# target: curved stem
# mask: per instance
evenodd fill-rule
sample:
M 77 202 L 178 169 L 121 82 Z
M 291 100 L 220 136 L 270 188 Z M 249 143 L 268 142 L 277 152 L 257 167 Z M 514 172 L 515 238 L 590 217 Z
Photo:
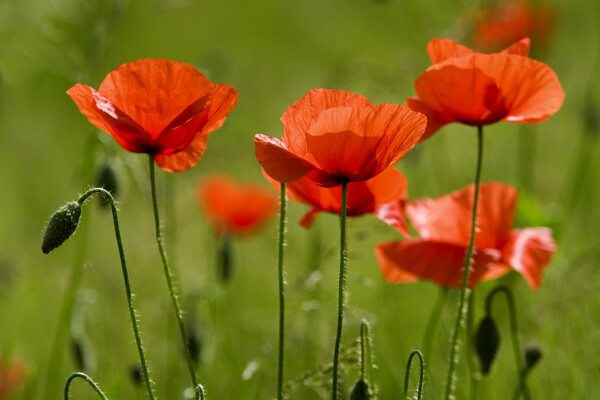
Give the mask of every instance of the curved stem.
M 458 341 L 461 328 L 464 323 L 464 317 L 468 308 L 468 300 L 470 292 L 467 286 L 475 239 L 477 210 L 483 152 L 483 131 L 482 126 L 477 126 L 478 142 L 478 152 L 475 179 L 475 185 L 471 228 L 470 237 L 470 241 L 465 260 L 463 272 L 460 297 L 454 329 L 451 342 L 450 355 L 448 362 L 448 369 L 444 399 L 449 400 L 454 390 L 455 370 L 458 361 L 458 351 L 460 346 L 459 339 Z
M 181 337 L 183 348 L 186 358 L 190 376 L 194 387 L 196 390 L 196 398 L 200 400 L 200 391 L 197 389 L 202 387 L 198 383 L 192 359 L 187 344 L 187 335 L 185 325 L 183 319 L 181 310 L 172 280 L 172 274 L 168 264 L 161 235 L 160 222 L 157 202 L 154 163 L 154 155 L 149 153 L 149 166 L 151 189 L 151 193 L 153 205 L 156 235 L 156 239 L 170 296 L 177 320 Z
M 145 356 L 137 323 L 136 312 L 133 305 L 132 294 L 128 274 L 125 257 L 119 226 L 117 211 L 113 196 L 106 190 L 102 188 L 94 188 L 89 190 L 79 198 L 78 202 L 81 206 L 92 194 L 100 193 L 109 201 L 112 211 L 115 235 L 119 252 L 127 298 L 131 321 L 137 346 L 147 391 L 150 399 L 154 400 L 154 396 L 148 370 L 147 362 Z
M 424 376 L 424 358 L 422 354 L 419 350 L 413 350 L 410 354 L 408 359 L 406 368 L 404 385 L 403 394 L 403 398 L 408 399 L 408 388 L 409 378 L 412 361 L 415 355 L 418 356 L 420 363 L 420 370 L 419 383 L 417 389 L 417 399 L 419 400 L 421 399 L 422 391 Z
M 485 307 L 487 316 L 491 315 L 492 303 L 496 294 L 500 292 L 504 293 L 507 300 L 509 311 L 509 315 L 511 336 L 515 358 L 517 365 L 517 370 L 519 377 L 519 383 L 520 390 L 517 391 L 516 398 L 518 398 L 522 392 L 525 399 L 528 400 L 531 398 L 526 382 L 525 365 L 523 359 L 520 341 L 518 336 L 518 332 L 515 303 L 513 296 L 510 290 L 507 286 L 502 285 L 496 287 L 487 295 Z
M 286 206 L 287 201 L 286 196 L 286 187 L 285 183 L 281 183 L 280 192 L 280 212 L 278 254 L 278 274 L 279 296 L 279 343 L 278 366 L 278 387 L 277 385 L 278 400 L 283 400 L 283 379 L 284 357 L 284 331 L 285 323 L 284 316 L 285 318 L 284 288 L 285 284 L 283 267 L 285 240 Z
M 336 338 L 334 350 L 333 369 L 333 378 L 332 399 L 336 400 L 337 398 L 338 362 L 342 331 L 343 317 L 344 297 L 345 291 L 344 286 L 346 278 L 347 255 L 346 242 L 346 219 L 347 197 L 347 190 L 348 182 L 343 182 L 342 187 L 341 212 L 340 217 L 340 265 L 338 287 L 338 318 Z
M 69 392 L 70 386 L 74 379 L 79 378 L 83 379 L 91 386 L 101 399 L 108 400 L 106 396 L 94 381 L 88 376 L 85 373 L 79 372 L 70 375 L 67 380 L 65 384 L 64 393 L 64 400 L 69 400 Z

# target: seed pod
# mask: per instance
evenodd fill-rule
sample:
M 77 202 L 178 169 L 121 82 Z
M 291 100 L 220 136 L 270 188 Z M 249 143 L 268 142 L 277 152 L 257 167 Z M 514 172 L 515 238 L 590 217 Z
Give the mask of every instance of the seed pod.
M 350 396 L 350 400 L 371 400 L 372 398 L 369 387 L 367 382 L 361 379 L 359 379 L 352 388 Z
M 106 162 L 101 164 L 98 168 L 96 172 L 95 181 L 95 186 L 103 188 L 110 192 L 112 196 L 116 198 L 120 193 L 121 186 L 119 181 L 119 177 L 116 170 L 111 163 Z M 111 205 L 109 201 L 105 196 L 101 196 L 100 204 L 105 208 Z
M 493 361 L 499 347 L 500 339 L 499 333 L 494 320 L 487 315 L 481 322 L 476 333 L 475 342 L 476 350 L 480 363 L 481 371 L 483 375 L 487 375 L 489 372 Z
M 79 221 L 81 213 L 81 206 L 78 202 L 72 201 L 57 210 L 52 216 L 45 232 L 42 245 L 42 250 L 45 255 L 54 249 L 60 246 L 76 231 Z
M 543 354 L 540 348 L 536 345 L 526 346 L 524 353 L 525 373 L 527 373 L 538 363 L 541 358 Z

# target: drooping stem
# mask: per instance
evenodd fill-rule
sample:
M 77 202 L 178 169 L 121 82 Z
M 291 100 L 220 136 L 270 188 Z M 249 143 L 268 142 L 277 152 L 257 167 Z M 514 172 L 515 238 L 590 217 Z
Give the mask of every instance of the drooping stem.
M 190 376 L 194 387 L 196 391 L 196 399 L 200 399 L 200 393 L 203 393 L 202 388 L 198 383 L 192 358 L 187 345 L 187 334 L 177 295 L 173 283 L 172 274 L 167 260 L 162 238 L 160 224 L 157 201 L 154 165 L 154 155 L 149 153 L 149 166 L 151 189 L 151 193 L 153 205 L 156 236 L 156 240 L 161 259 L 166 280 L 172 303 L 178 324 L 182 342 L 182 345 L 186 358 Z
M 496 294 L 501 292 L 504 293 L 507 300 L 508 306 L 510 326 L 511 337 L 517 368 L 520 390 L 515 394 L 517 399 L 522 392 L 525 400 L 530 400 L 531 396 L 526 383 L 526 377 L 525 366 L 522 354 L 522 348 L 519 340 L 515 305 L 513 296 L 510 290 L 507 286 L 502 285 L 496 287 L 487 295 L 485 307 L 486 315 L 490 316 L 492 309 L 492 303 Z
M 79 198 L 78 202 L 81 206 L 85 200 L 94 194 L 99 193 L 103 195 L 109 202 L 111 207 L 115 233 L 122 269 L 130 316 L 141 364 L 146 387 L 148 395 L 151 400 L 155 399 L 153 392 L 147 364 L 142 344 L 137 321 L 136 312 L 133 305 L 133 297 L 130 285 L 124 251 L 121 238 L 117 212 L 113 196 L 106 190 L 102 188 L 94 188 L 89 190 Z
M 82 372 L 78 372 L 70 375 L 67 380 L 65 384 L 64 393 L 64 400 L 69 400 L 69 393 L 71 384 L 74 379 L 79 378 L 83 379 L 89 384 L 102 400 L 109 400 L 106 396 L 94 381 L 88 376 Z
M 417 399 L 421 400 L 422 391 L 424 376 L 424 358 L 422 354 L 419 350 L 413 350 L 410 354 L 408 359 L 406 368 L 404 385 L 403 394 L 403 399 L 408 399 L 408 386 L 411 366 L 414 356 L 418 356 L 420 363 L 420 370 L 419 381 L 417 389 Z
M 455 369 L 458 362 L 458 352 L 460 347 L 459 338 L 461 328 L 464 323 L 464 319 L 468 306 L 468 300 L 470 292 L 467 286 L 475 239 L 477 210 L 481 172 L 483 153 L 483 130 L 482 126 L 477 126 L 478 142 L 478 150 L 475 180 L 475 185 L 470 240 L 464 264 L 459 303 L 456 319 L 451 341 L 450 356 L 448 360 L 448 369 L 444 399 L 450 400 L 454 389 L 455 379 Z
M 333 371 L 333 377 L 332 400 L 337 400 L 338 361 L 342 332 L 345 287 L 347 259 L 346 238 L 346 219 L 347 197 L 347 189 L 348 183 L 344 182 L 342 185 L 342 194 L 340 220 L 340 265 L 338 285 L 338 315 L 336 339 L 334 348 Z
M 279 296 L 279 343 L 278 366 L 278 386 L 277 391 L 279 400 L 283 400 L 283 379 L 284 357 L 284 347 L 285 307 L 284 288 L 285 284 L 283 267 L 285 240 L 286 208 L 287 199 L 286 196 L 286 187 L 285 183 L 281 183 L 280 192 L 280 213 L 278 247 L 278 274 Z

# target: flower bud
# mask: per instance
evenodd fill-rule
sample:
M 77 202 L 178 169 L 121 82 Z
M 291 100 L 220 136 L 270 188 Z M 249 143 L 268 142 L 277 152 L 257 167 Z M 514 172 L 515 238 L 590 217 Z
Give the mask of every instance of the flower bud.
M 52 216 L 45 232 L 42 245 L 42 251 L 46 254 L 52 250 L 60 246 L 76 231 L 79 221 L 81 213 L 81 206 L 78 202 L 72 201 L 57 210 Z
M 481 371 L 483 375 L 487 375 L 489 372 L 493 361 L 499 347 L 500 337 L 494 320 L 487 315 L 481 322 L 477 330 L 475 340 L 476 352 L 480 361 Z
M 524 353 L 525 373 L 529 372 L 539 361 L 541 358 L 543 353 L 539 347 L 535 345 L 531 345 L 526 347 Z
M 352 389 L 350 396 L 350 400 L 371 400 L 372 398 L 369 388 L 368 384 L 365 380 L 359 379 L 355 384 Z

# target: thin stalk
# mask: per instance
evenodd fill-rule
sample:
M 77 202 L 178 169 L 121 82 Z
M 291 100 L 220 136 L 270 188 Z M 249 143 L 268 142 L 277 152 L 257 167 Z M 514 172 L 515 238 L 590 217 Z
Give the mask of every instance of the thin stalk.
M 530 400 L 531 396 L 526 381 L 526 375 L 525 366 L 522 354 L 522 348 L 519 340 L 515 304 L 513 296 L 510 290 L 507 286 L 502 285 L 496 287 L 487 295 L 485 308 L 486 308 L 486 315 L 491 315 L 492 303 L 496 294 L 500 292 L 504 293 L 507 300 L 509 312 L 509 316 L 511 336 L 517 369 L 519 382 L 519 389 L 515 394 L 515 400 L 520 396 L 521 392 L 526 400 Z
M 365 381 L 366 373 L 366 350 L 368 338 L 368 325 L 366 320 L 362 320 L 360 328 L 360 365 L 361 369 L 360 374 L 360 380 Z
M 283 262 L 284 258 L 285 236 L 286 212 L 286 205 L 287 201 L 286 196 L 286 187 L 285 183 L 281 183 L 280 192 L 280 213 L 278 247 L 278 274 L 279 296 L 279 343 L 278 366 L 278 387 L 277 385 L 278 400 L 283 400 L 283 380 L 284 358 L 284 349 L 285 305 L 284 290 L 285 284 L 284 277 Z
M 70 375 L 67 380 L 65 384 L 64 393 L 64 400 L 69 400 L 69 392 L 71 384 L 75 378 L 79 378 L 84 379 L 93 389 L 97 393 L 100 398 L 104 400 L 109 400 L 106 396 L 94 381 L 88 376 L 82 372 L 78 372 Z
M 424 376 L 424 358 L 422 354 L 419 350 L 413 350 L 410 354 L 408 359 L 406 368 L 404 385 L 403 394 L 403 399 L 408 399 L 408 386 L 411 366 L 414 356 L 418 356 L 420 363 L 420 370 L 419 381 L 417 389 L 417 399 L 421 400 L 422 391 Z
M 170 296 L 177 320 L 182 341 L 182 345 L 186 358 L 190 376 L 196 392 L 196 399 L 203 398 L 203 389 L 198 383 L 192 359 L 187 344 L 187 335 L 185 326 L 177 295 L 173 284 L 172 275 L 166 256 L 162 239 L 157 201 L 154 165 L 154 155 L 149 153 L 149 166 L 151 189 L 151 193 L 153 205 L 156 235 L 156 239 Z
M 477 210 L 481 172 L 483 153 L 483 130 L 482 126 L 477 126 L 478 146 L 478 152 L 475 179 L 475 186 L 472 219 L 470 237 L 470 241 L 466 256 L 462 280 L 460 297 L 454 329 L 451 342 L 450 356 L 448 362 L 448 372 L 444 399 L 450 400 L 454 388 L 455 370 L 458 360 L 457 354 L 460 347 L 459 338 L 461 328 L 464 323 L 464 317 L 468 308 L 468 299 L 470 295 L 470 291 L 467 286 L 475 239 Z
M 338 286 L 338 317 L 336 338 L 334 350 L 333 369 L 333 378 L 332 399 L 336 400 L 338 394 L 337 389 L 339 352 L 342 334 L 343 314 L 344 300 L 345 290 L 344 286 L 346 278 L 347 255 L 346 242 L 346 219 L 347 197 L 347 189 L 348 183 L 344 182 L 342 185 L 342 194 L 340 220 L 340 266 Z
M 112 213 L 115 233 L 122 269 L 130 316 L 142 368 L 145 383 L 149 398 L 153 400 L 155 399 L 152 388 L 152 384 L 149 375 L 147 363 L 144 352 L 139 331 L 137 320 L 132 298 L 133 298 L 129 280 L 125 257 L 119 226 L 117 211 L 113 196 L 106 190 L 102 188 L 94 188 L 89 190 L 79 198 L 78 202 L 81 206 L 92 194 L 101 193 L 110 203 Z

